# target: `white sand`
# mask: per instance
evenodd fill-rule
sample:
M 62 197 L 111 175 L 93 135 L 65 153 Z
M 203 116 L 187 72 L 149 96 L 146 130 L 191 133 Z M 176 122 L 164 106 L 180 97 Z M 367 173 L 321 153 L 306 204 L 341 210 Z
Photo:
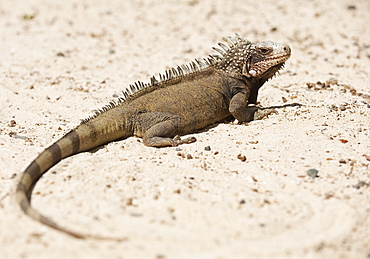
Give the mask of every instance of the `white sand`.
M 299 258 L 370 258 L 370 185 L 353 187 L 360 181 L 370 184 L 370 0 L 314 1 L 197 1 L 63 1 L 1 1 L 0 13 L 0 258 Z M 221 38 L 236 32 L 253 41 L 270 40 L 287 43 L 292 47 L 292 56 L 279 76 L 270 81 L 261 89 L 259 100 L 263 106 L 297 102 L 305 106 L 280 109 L 279 113 L 246 125 L 221 124 L 207 131 L 193 135 L 199 139 L 196 143 L 175 148 L 146 148 L 136 137 L 112 143 L 92 152 L 82 153 L 61 162 L 43 177 L 34 190 L 33 206 L 62 225 L 76 230 L 98 235 L 128 237 L 124 242 L 78 240 L 49 228 L 26 217 L 16 205 L 14 191 L 21 172 L 41 151 L 109 101 L 129 84 L 137 80 L 148 81 L 149 77 L 170 67 L 213 54 L 212 48 Z M 318 169 L 319 177 L 313 180 L 305 173 L 309 169 Z M 239 154 L 246 156 L 245 163 L 238 159 Z M 188 153 L 194 159 L 186 159 Z M 211 151 L 203 150 L 210 145 Z

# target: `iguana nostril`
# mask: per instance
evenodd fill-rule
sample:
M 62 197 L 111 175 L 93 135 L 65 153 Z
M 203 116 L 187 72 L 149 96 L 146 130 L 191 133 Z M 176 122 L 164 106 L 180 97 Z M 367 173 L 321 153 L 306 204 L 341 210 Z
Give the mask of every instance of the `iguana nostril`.
M 288 53 L 290 54 L 291 52 L 291 50 L 289 46 L 288 45 L 284 45 L 283 50 Z

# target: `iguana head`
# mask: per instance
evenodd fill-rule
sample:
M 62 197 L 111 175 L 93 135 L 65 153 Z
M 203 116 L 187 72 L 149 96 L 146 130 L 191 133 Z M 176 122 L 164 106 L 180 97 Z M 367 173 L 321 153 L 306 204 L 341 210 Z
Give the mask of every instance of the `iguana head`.
M 215 48 L 222 56 L 216 66 L 224 71 L 233 77 L 242 78 L 249 80 L 254 80 L 264 82 L 276 74 L 276 72 L 284 66 L 285 61 L 289 59 L 291 52 L 290 47 L 286 44 L 276 43 L 271 41 L 267 41 L 255 43 L 249 41 L 242 38 L 237 33 L 235 38 L 228 37 L 222 38 L 228 43 L 229 47 L 221 43 L 218 45 L 223 49 Z

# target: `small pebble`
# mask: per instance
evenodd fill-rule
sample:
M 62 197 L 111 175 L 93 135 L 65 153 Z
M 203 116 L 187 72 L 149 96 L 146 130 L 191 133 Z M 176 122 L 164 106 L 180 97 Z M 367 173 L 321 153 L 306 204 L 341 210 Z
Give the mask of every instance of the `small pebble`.
M 211 147 L 210 146 L 206 146 L 204 149 L 204 150 L 209 151 L 211 150 Z
M 344 160 L 343 158 L 339 160 L 339 163 L 344 164 L 346 164 L 347 163 L 345 159 Z
M 15 120 L 11 120 L 8 125 L 10 127 L 14 127 L 16 125 L 16 121 Z
M 306 82 L 307 87 L 310 89 L 315 87 L 317 85 L 315 84 L 310 82 Z
M 328 84 L 333 85 L 334 85 L 338 84 L 338 80 L 335 78 L 331 78 L 325 82 Z
M 347 8 L 349 10 L 356 10 L 356 6 L 354 5 L 348 5 Z
M 346 106 L 344 105 L 340 105 L 339 108 L 341 111 L 345 111 L 346 110 Z
M 364 186 L 369 186 L 369 184 L 364 181 L 360 181 L 355 185 L 353 185 L 353 188 L 358 189 Z
M 243 154 L 238 154 L 237 158 L 243 162 L 247 161 L 246 160 L 246 156 L 242 155 Z
M 315 178 L 319 177 L 318 174 L 318 170 L 316 169 L 310 169 L 308 170 L 307 171 L 307 175 L 314 179 Z

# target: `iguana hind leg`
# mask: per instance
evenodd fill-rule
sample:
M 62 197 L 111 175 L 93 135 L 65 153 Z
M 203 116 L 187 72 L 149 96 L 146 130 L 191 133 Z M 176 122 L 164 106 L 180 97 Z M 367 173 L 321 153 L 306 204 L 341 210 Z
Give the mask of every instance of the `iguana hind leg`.
M 145 145 L 153 147 L 158 147 L 173 146 L 177 146 L 183 144 L 188 144 L 192 143 L 196 141 L 196 138 L 194 137 L 188 137 L 181 139 L 178 135 L 173 138 L 157 137 L 156 136 L 152 137 L 145 137 L 144 135 L 143 141 Z
M 179 130 L 181 118 L 179 116 L 168 113 L 156 112 L 150 112 L 146 113 L 141 113 L 138 119 L 141 125 L 145 125 L 146 130 L 142 130 L 144 131 L 142 135 L 143 141 L 146 146 L 156 147 L 177 146 L 181 144 L 185 144 L 192 143 L 196 141 L 196 137 L 190 137 L 182 139 L 176 135 Z

